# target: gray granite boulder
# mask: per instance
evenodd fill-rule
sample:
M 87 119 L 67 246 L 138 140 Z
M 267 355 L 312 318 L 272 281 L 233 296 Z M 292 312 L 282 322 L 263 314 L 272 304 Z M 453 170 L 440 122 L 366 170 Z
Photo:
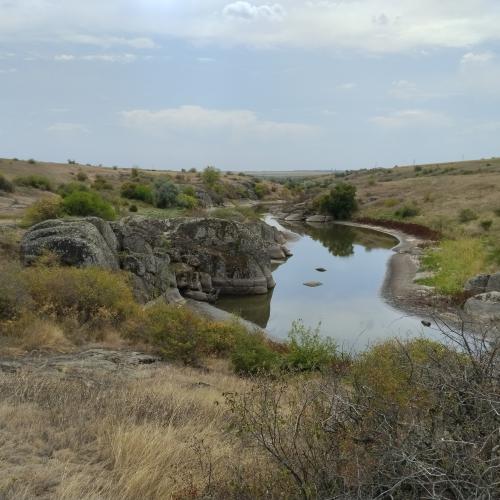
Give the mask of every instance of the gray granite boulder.
M 482 293 L 468 299 L 465 304 L 464 308 L 465 312 L 474 318 L 481 320 L 500 321 L 500 292 L 496 291 L 491 291 L 493 292 Z
M 216 218 L 180 219 L 153 219 L 137 216 L 110 223 L 93 217 L 84 219 L 46 221 L 31 228 L 24 236 L 21 247 L 23 261 L 28 265 L 46 252 L 54 252 L 63 264 L 77 266 L 98 266 L 109 269 L 123 269 L 131 273 L 136 297 L 144 303 L 161 296 L 178 297 L 172 290 L 179 291 L 186 296 L 200 300 L 213 301 L 220 294 L 250 295 L 267 293 L 275 284 L 271 272 L 271 259 L 284 260 L 291 252 L 284 246 L 285 238 L 277 229 L 262 222 L 245 224 Z

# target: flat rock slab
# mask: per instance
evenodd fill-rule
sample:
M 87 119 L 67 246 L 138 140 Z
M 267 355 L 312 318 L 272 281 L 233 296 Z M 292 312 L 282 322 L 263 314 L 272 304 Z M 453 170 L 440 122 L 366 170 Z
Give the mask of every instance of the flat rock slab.
M 302 284 L 309 287 L 318 287 L 323 285 L 324 284 L 318 281 L 309 281 Z
M 324 272 L 328 271 L 326 269 L 322 267 L 319 267 L 315 269 L 316 271 L 320 272 Z

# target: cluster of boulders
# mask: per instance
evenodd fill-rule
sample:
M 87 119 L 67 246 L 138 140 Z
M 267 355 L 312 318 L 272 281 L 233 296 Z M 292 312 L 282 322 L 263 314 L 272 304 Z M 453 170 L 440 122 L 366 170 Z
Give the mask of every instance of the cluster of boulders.
M 471 278 L 465 285 L 464 290 L 468 293 L 473 295 L 465 302 L 464 311 L 474 318 L 479 320 L 500 321 L 500 273 L 490 274 L 492 275 L 482 274 Z
M 22 259 L 27 266 L 47 252 L 56 254 L 63 264 L 77 266 L 98 266 L 108 269 L 122 269 L 130 272 L 133 278 L 134 288 L 138 301 L 147 302 L 161 296 L 170 301 L 182 301 L 182 295 L 196 300 L 214 301 L 219 294 L 230 295 L 266 294 L 275 284 L 271 272 L 272 260 L 284 260 L 291 254 L 285 245 L 285 237 L 277 229 L 262 222 L 244 223 L 214 218 L 199 218 L 153 219 L 137 216 L 123 219 L 117 222 L 108 222 L 95 217 L 73 220 L 49 220 L 33 226 L 25 235 L 21 244 Z

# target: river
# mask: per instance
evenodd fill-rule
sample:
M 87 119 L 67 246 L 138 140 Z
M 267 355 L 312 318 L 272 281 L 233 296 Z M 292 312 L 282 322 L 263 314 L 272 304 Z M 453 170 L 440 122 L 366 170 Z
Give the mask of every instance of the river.
M 419 319 L 395 309 L 385 302 L 381 294 L 388 261 L 393 253 L 391 249 L 399 242 L 392 236 L 372 230 L 332 224 L 288 224 L 284 227 L 268 216 L 266 222 L 294 233 L 296 237 L 287 244 L 293 254 L 286 262 L 276 266 L 273 275 L 277 284 L 274 290 L 265 295 L 248 297 L 223 297 L 218 300 L 217 307 L 235 313 L 267 330 L 274 337 L 282 339 L 286 337 L 294 320 L 302 320 L 306 326 L 313 328 L 319 327 L 322 335 L 334 338 L 338 344 L 346 350 L 355 351 L 363 349 L 377 341 L 394 336 L 405 337 L 422 335 L 423 329 Z M 319 281 L 323 285 L 316 287 L 308 287 L 303 284 L 310 281 Z M 325 268 L 326 272 L 319 272 L 315 268 Z

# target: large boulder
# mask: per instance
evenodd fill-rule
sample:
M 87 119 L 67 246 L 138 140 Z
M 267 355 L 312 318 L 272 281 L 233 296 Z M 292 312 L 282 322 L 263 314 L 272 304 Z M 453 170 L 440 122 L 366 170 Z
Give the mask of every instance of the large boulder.
M 172 290 L 180 290 L 184 295 L 201 300 L 213 301 L 220 294 L 250 295 L 267 293 L 275 285 L 271 272 L 271 259 L 285 259 L 291 252 L 284 246 L 285 238 L 277 229 L 262 222 L 247 224 L 215 218 L 189 219 L 185 218 L 161 220 L 135 216 L 111 223 L 95 218 L 77 219 L 69 221 L 59 220 L 46 221 L 33 227 L 26 233 L 21 246 L 23 260 L 28 266 L 47 251 L 57 254 L 63 264 L 78 266 L 98 266 L 109 269 L 124 269 L 132 274 L 135 293 L 139 300 L 146 302 L 160 296 L 173 295 Z
M 62 263 L 66 265 L 83 266 L 99 266 L 111 269 L 120 269 L 117 253 L 117 240 L 109 224 L 101 219 L 93 218 L 88 219 L 67 221 L 61 220 L 47 220 L 32 227 L 23 238 L 21 245 L 21 254 L 25 264 L 30 264 L 46 253 L 52 253 L 57 255 Z
M 464 308 L 465 312 L 475 319 L 491 321 L 500 321 L 500 292 L 496 291 L 491 291 L 493 292 L 482 293 L 468 299 L 465 304 Z
M 475 276 L 467 281 L 464 287 L 464 291 L 471 293 L 475 295 L 484 293 L 489 292 L 500 292 L 500 273 L 496 273 L 490 275 L 486 274 L 482 274 Z

